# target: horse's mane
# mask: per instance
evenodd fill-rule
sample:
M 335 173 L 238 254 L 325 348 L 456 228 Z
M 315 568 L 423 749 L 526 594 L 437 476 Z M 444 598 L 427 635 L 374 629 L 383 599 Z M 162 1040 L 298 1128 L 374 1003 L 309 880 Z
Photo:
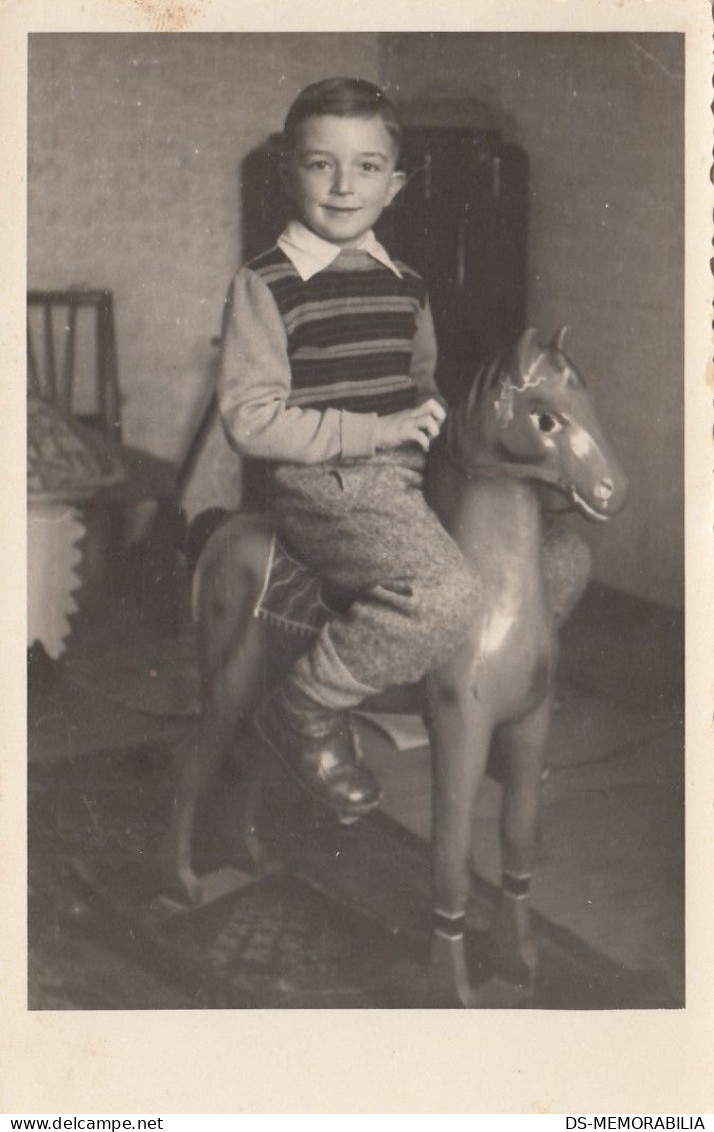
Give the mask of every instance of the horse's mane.
M 487 411 L 487 401 L 501 421 L 507 423 L 513 414 L 513 394 L 535 386 L 559 373 L 567 382 L 583 386 L 585 382 L 578 370 L 558 346 L 532 346 L 532 354 L 525 369 L 517 344 L 500 351 L 480 364 L 470 384 L 452 406 L 447 419 L 444 438 L 447 453 L 459 466 L 466 467 L 475 465 L 474 441 L 479 432 L 475 425 L 482 413 Z
M 473 377 L 470 385 L 462 395 L 455 407 L 470 414 L 481 405 L 486 396 L 496 389 L 500 390 L 505 381 L 513 381 L 513 370 L 514 348 L 500 350 L 495 356 L 481 363 Z
M 452 406 L 447 417 L 443 443 L 449 456 L 461 464 L 468 460 L 468 455 L 472 446 L 468 442 L 473 433 L 471 423 L 480 412 L 488 396 L 497 401 L 501 398 L 505 386 L 511 381 L 514 368 L 514 348 L 503 350 L 480 364 L 469 386 L 465 389 Z

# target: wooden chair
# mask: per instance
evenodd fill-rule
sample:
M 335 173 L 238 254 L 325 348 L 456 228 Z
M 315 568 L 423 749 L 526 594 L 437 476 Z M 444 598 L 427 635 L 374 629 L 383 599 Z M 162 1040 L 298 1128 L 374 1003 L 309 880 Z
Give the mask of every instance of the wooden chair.
M 30 393 L 52 403 L 68 416 L 75 416 L 91 426 L 99 429 L 116 442 L 121 443 L 120 396 L 119 392 L 113 316 L 113 301 L 111 292 L 101 290 L 74 289 L 65 291 L 29 291 L 28 296 L 28 381 Z M 95 340 L 95 355 L 89 382 L 81 389 L 77 380 L 77 360 L 80 332 L 86 341 L 92 332 Z M 86 323 L 83 313 L 88 312 L 94 325 L 77 325 Z M 61 366 L 56 358 L 60 347 L 62 355 Z M 33 308 L 38 310 L 38 319 L 33 318 Z
M 109 517 L 106 558 L 113 575 L 112 582 L 132 582 L 132 590 L 148 613 L 167 629 L 175 623 L 178 607 L 177 550 L 180 543 L 181 527 L 177 465 L 123 442 L 121 407 L 112 292 L 104 289 L 74 288 L 66 290 L 28 292 L 27 346 L 28 356 L 28 396 L 47 401 L 110 449 L 119 458 L 127 473 L 124 483 L 96 487 L 82 504 L 87 509 Z M 124 538 L 126 507 L 151 500 L 157 504 L 149 527 L 141 542 L 128 547 Z

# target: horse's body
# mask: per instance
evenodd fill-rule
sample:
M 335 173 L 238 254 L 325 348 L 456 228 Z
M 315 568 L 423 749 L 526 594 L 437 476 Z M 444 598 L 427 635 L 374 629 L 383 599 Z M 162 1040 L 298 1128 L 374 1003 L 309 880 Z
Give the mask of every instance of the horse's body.
M 583 541 L 569 532 L 544 536 L 540 483 L 560 491 L 589 519 L 607 518 L 624 504 L 625 478 L 601 434 L 586 387 L 557 344 L 540 349 L 529 331 L 507 366 L 502 359 L 480 372 L 466 399 L 449 414 L 446 431 L 429 460 L 426 497 L 482 580 L 482 598 L 468 637 L 448 663 L 425 678 L 425 707 L 434 767 L 433 820 L 433 884 L 436 919 L 432 972 L 446 1000 L 464 1004 L 503 1005 L 511 1002 L 510 988 L 530 988 L 535 970 L 535 954 L 528 926 L 527 882 L 535 863 L 539 790 L 544 767 L 556 649 L 556 631 L 582 594 L 589 574 L 589 554 Z M 194 899 L 200 896 L 200 881 L 191 868 L 191 836 L 197 804 L 218 757 L 234 745 L 240 721 L 249 718 L 265 691 L 265 672 L 276 680 L 295 654 L 295 646 L 268 653 L 271 629 L 253 615 L 263 586 L 270 552 L 271 532 L 260 518 L 237 514 L 211 538 L 201 556 L 197 604 L 205 709 L 199 732 L 184 743 L 173 821 L 163 852 L 164 866 Z M 512 888 L 504 893 L 491 932 L 493 979 L 474 997 L 466 971 L 462 925 L 469 889 L 471 828 L 475 800 L 492 747 L 497 744 L 504 786 L 501 825 L 502 864 Z M 248 779 L 242 838 L 259 866 L 261 851 L 253 829 L 260 786 L 260 766 Z

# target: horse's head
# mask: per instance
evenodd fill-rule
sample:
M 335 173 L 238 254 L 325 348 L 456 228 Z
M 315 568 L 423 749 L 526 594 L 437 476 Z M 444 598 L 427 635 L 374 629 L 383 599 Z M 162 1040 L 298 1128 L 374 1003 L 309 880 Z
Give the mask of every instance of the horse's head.
M 450 415 L 446 436 L 450 454 L 468 473 L 507 474 L 540 481 L 563 492 L 585 517 L 602 521 L 621 510 L 627 495 L 627 479 L 599 423 L 591 396 L 580 373 L 562 351 L 562 330 L 547 347 L 537 344 L 535 331 L 527 330 L 511 353 L 503 354 L 479 371 L 468 394 Z

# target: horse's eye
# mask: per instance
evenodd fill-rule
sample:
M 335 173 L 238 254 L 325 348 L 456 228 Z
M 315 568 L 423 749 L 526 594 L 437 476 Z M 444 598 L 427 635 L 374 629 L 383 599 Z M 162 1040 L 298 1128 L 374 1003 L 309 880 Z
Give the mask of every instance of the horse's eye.
M 542 433 L 552 435 L 562 431 L 563 425 L 559 419 L 550 413 L 539 411 L 533 411 L 530 415 L 538 430 Z

